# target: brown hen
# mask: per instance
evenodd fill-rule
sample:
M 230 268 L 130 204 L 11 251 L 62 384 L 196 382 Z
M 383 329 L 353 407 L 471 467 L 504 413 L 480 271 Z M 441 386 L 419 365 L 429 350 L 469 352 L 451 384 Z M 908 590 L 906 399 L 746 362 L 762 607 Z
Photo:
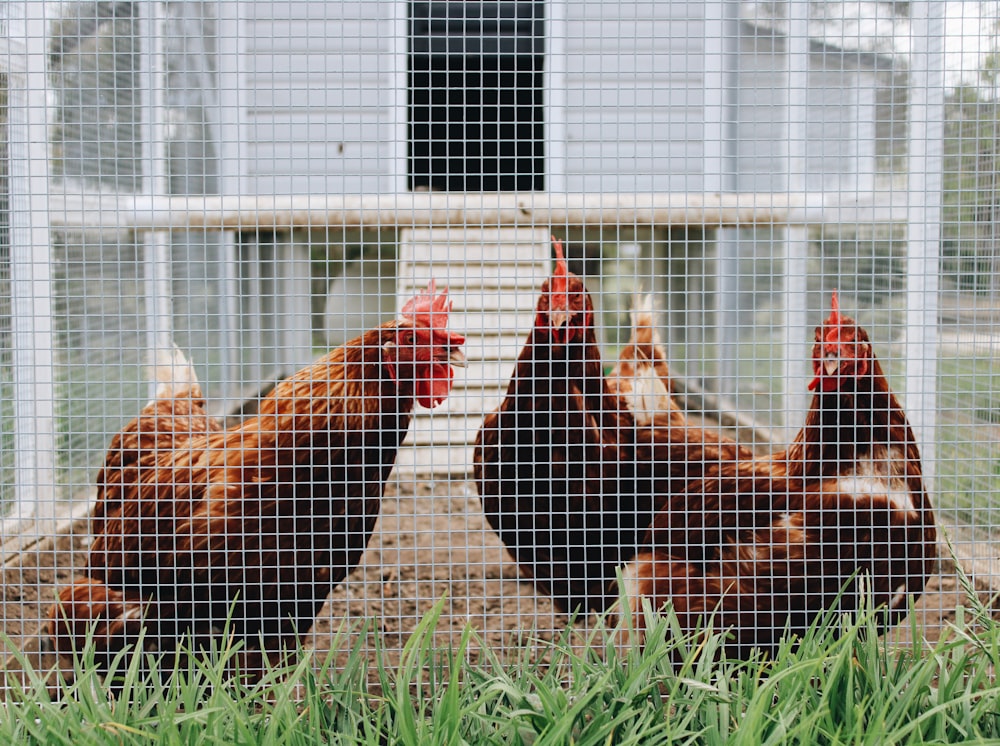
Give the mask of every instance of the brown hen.
M 476 438 L 473 473 L 487 518 L 524 574 L 563 611 L 603 611 L 618 598 L 613 584 L 619 564 L 628 561 L 642 546 L 656 506 L 720 459 L 749 458 L 750 452 L 675 417 L 674 411 L 654 413 L 648 424 L 638 425 L 630 404 L 604 376 L 600 349 L 595 335 L 593 305 L 582 280 L 570 272 L 557 241 L 555 273 L 541 287 L 534 323 L 499 407 L 485 418 Z
M 864 592 L 870 592 L 875 604 L 887 608 L 883 623 L 890 626 L 907 612 L 908 597 L 920 596 L 937 558 L 937 538 L 932 508 L 924 489 L 918 448 L 905 414 L 890 388 L 865 330 L 839 312 L 835 293 L 831 316 L 817 329 L 813 357 L 815 377 L 809 388 L 815 392 L 804 426 L 787 450 L 762 458 L 721 466 L 674 497 L 657 513 L 649 538 L 650 547 L 623 568 L 624 589 L 636 622 L 642 628 L 641 601 L 647 597 L 656 610 L 670 603 L 686 631 L 700 629 L 714 613 L 714 629 L 729 630 L 728 655 L 746 659 L 756 648 L 771 655 L 786 632 L 801 635 L 818 616 L 838 602 L 843 611 L 858 610 Z
M 242 662 L 251 675 L 260 674 L 263 658 L 295 646 L 298 634 L 307 632 L 330 591 L 358 564 L 376 522 L 385 483 L 407 430 L 414 403 L 433 408 L 450 394 L 454 365 L 464 363 L 462 336 L 446 331 L 450 305 L 445 292 L 435 294 L 433 281 L 428 291 L 407 302 L 398 318 L 351 340 L 280 384 L 260 403 L 258 415 L 226 431 L 206 416 L 194 375 L 179 374 L 189 385 L 167 387 L 113 441 L 100 475 L 87 577 L 61 591 L 48 628 L 58 653 L 79 651 L 92 627 L 98 663 L 104 667 L 119 650 L 136 643 L 144 628 L 146 649 L 167 651 L 189 632 L 197 639 L 217 634 L 231 614 L 230 631 L 248 650 Z

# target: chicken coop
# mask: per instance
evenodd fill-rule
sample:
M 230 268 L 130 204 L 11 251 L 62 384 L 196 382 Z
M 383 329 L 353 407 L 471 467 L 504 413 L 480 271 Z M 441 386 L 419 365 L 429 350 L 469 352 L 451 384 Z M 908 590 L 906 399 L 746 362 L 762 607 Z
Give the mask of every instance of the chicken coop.
M 590 622 L 624 590 L 682 604 L 645 572 L 685 561 L 725 585 L 728 548 L 768 543 L 752 527 L 801 528 L 804 575 L 781 579 L 817 604 L 856 572 L 882 573 L 901 633 L 937 638 L 963 599 L 956 562 L 987 598 L 1000 589 L 1000 243 L 997 239 L 1000 16 L 991 2 L 673 0 L 366 0 L 11 0 L 0 7 L 0 490 L 3 625 L 9 646 L 48 656 L 76 588 L 111 600 L 79 602 L 103 625 L 133 602 L 165 638 L 199 626 L 217 631 L 231 602 L 240 631 L 327 652 L 343 621 L 375 620 L 367 630 L 385 650 L 400 650 L 429 609 L 444 598 L 438 634 L 458 636 L 469 623 L 500 648 Z M 816 515 L 833 512 L 855 539 L 828 539 L 838 561 L 811 555 Z M 740 462 L 760 476 L 748 495 L 724 478 Z M 828 361 L 853 356 L 849 374 Z M 732 531 L 718 541 L 707 523 Z

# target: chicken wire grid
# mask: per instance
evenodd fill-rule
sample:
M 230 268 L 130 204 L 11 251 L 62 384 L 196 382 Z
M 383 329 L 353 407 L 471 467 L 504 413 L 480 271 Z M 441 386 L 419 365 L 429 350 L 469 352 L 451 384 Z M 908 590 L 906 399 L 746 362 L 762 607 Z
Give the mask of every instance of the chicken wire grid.
M 3 631 L 23 650 L 50 649 L 46 626 L 56 595 L 89 577 L 114 592 L 158 598 L 153 622 L 165 638 L 194 619 L 205 633 L 233 593 L 265 588 L 300 599 L 303 608 L 245 605 L 235 621 L 250 633 L 277 629 L 292 616 L 305 644 L 326 651 L 341 621 L 373 620 L 366 633 L 396 653 L 433 603 L 443 597 L 442 642 L 471 622 L 497 648 L 519 648 L 565 627 L 569 601 L 598 599 L 609 567 L 628 562 L 658 506 L 657 558 L 708 578 L 724 577 L 727 547 L 755 542 L 779 553 L 798 545 L 784 533 L 798 520 L 833 549 L 810 564 L 771 571 L 770 580 L 800 583 L 799 604 L 812 608 L 871 553 L 890 547 L 875 570 L 890 581 L 885 602 L 917 594 L 920 633 L 934 639 L 961 599 L 949 559 L 934 562 L 934 545 L 946 535 L 984 595 L 998 587 L 995 497 L 1000 480 L 999 253 L 992 214 L 997 198 L 996 7 L 988 2 L 556 2 L 343 2 L 23 2 L 0 7 L 0 490 L 4 519 Z M 387 420 L 341 443 L 291 427 L 294 457 L 359 463 L 373 453 L 394 467 L 389 475 L 310 469 L 229 473 L 212 494 L 235 490 L 229 513 L 242 517 L 272 482 L 291 523 L 192 524 L 185 512 L 207 504 L 179 464 L 206 450 L 246 467 L 283 448 L 185 433 L 194 428 L 249 428 L 273 410 L 303 403 L 278 383 L 382 321 L 431 317 L 406 305 L 433 278 L 450 292 L 450 331 L 464 335 L 468 365 L 430 387 L 433 411 L 416 404 L 409 422 Z M 713 483 L 636 481 L 630 473 L 706 463 L 700 446 L 719 430 L 741 462 L 786 449 L 826 391 L 810 358 L 815 327 L 830 317 L 834 289 L 842 312 L 863 327 L 912 427 L 921 467 L 897 424 L 888 450 L 867 450 L 880 437 L 852 424 L 848 441 L 803 460 L 814 475 L 802 491 L 777 478 L 769 462 L 750 511 L 732 502 L 697 512 Z M 542 447 L 593 433 L 573 419 L 582 399 L 544 393 L 605 380 L 628 351 L 635 303 L 650 297 L 675 400 L 692 427 L 706 428 L 679 457 L 636 447 L 634 420 L 647 401 L 601 432 L 614 443 L 581 450 Z M 561 271 L 551 236 L 562 242 L 566 271 L 585 280 L 602 369 L 542 366 L 507 390 L 525 347 L 572 348 L 528 336 L 546 320 L 535 309 Z M 143 497 L 172 518 L 113 527 L 90 520 L 106 458 L 164 465 L 167 486 Z M 554 552 L 597 552 L 601 560 L 569 591 L 544 582 L 545 563 L 510 526 L 575 520 L 581 514 L 603 522 L 586 539 L 549 539 Z M 473 468 L 473 439 L 505 396 L 529 413 L 491 431 L 510 447 L 482 457 L 505 465 L 499 509 L 485 509 Z M 545 502 L 549 471 L 571 464 L 616 473 L 589 501 Z M 170 408 L 134 454 L 111 441 L 159 392 Z M 186 367 L 162 365 L 175 347 L 192 365 L 205 397 L 205 415 L 178 410 Z M 768 637 L 789 597 L 761 591 L 752 572 L 747 596 L 776 611 L 740 623 Z M 173 544 L 199 531 L 225 546 L 209 563 Z M 272 546 L 290 549 L 259 582 L 239 580 Z M 385 494 L 370 508 L 336 499 L 364 482 Z M 377 522 L 337 532 L 322 517 L 345 511 Z M 89 551 L 114 532 L 150 551 Z M 631 380 L 667 410 L 653 373 Z M 403 365 L 374 366 L 389 386 L 407 375 Z M 381 405 L 406 408 L 410 394 L 391 388 Z M 327 541 L 354 542 L 349 558 L 325 550 Z M 358 405 L 347 395 L 327 398 L 335 409 Z M 197 575 L 212 562 L 229 581 Z M 920 508 L 919 472 L 934 512 Z M 625 567 L 635 589 L 646 564 Z M 723 542 L 697 522 L 727 527 Z M 137 494 L 134 473 L 115 494 Z M 866 413 L 887 416 L 885 397 Z

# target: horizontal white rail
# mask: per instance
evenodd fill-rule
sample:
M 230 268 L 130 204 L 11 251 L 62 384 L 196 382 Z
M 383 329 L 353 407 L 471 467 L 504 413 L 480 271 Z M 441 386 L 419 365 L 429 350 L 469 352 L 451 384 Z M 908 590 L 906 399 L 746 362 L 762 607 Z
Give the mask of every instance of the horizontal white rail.
M 621 224 L 662 226 L 745 227 L 757 225 L 796 225 L 829 223 L 868 224 L 906 221 L 906 202 L 876 199 L 832 201 L 822 196 L 761 193 L 710 194 L 690 193 L 588 194 L 589 193 L 410 193 L 379 195 L 306 195 L 217 197 L 207 196 L 179 196 L 169 197 L 53 194 L 49 215 L 52 227 L 112 230 L 156 231 L 173 229 L 274 230 L 305 227 L 379 227 L 575 225 Z

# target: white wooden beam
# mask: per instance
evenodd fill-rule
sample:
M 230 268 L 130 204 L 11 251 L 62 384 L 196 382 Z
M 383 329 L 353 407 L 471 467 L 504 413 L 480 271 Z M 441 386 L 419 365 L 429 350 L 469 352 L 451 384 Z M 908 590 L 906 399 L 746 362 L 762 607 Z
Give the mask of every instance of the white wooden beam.
M 944 94 L 944 2 L 924 2 L 911 5 L 914 46 L 910 56 L 909 100 L 908 181 L 909 218 L 907 222 L 907 240 L 906 343 L 902 368 L 906 377 L 903 384 L 905 407 L 922 453 L 925 476 L 932 481 L 937 403 L 937 338 L 943 156 Z
M 11 518 L 23 520 L 33 516 L 43 520 L 54 518 L 57 511 L 55 381 L 52 268 L 50 228 L 49 113 L 46 42 L 48 27 L 48 3 L 25 3 L 27 12 L 23 19 L 10 18 L 10 37 L 26 41 L 20 57 L 9 59 L 21 69 L 9 69 L 10 227 L 10 249 L 13 347 L 12 353 L 15 429 L 15 504 Z
M 715 0 L 706 4 L 705 43 L 704 186 L 707 192 L 732 193 L 736 188 L 736 103 L 740 41 L 739 0 Z M 738 366 L 740 334 L 740 245 L 738 231 L 724 229 L 715 236 L 715 267 L 716 275 L 715 310 L 716 352 L 715 389 L 725 395 L 735 395 L 738 387 Z
M 780 193 L 640 193 L 614 194 L 529 192 L 525 193 L 428 193 L 346 195 L 208 196 L 195 195 L 152 198 L 147 195 L 52 195 L 52 225 L 66 228 L 149 231 L 182 229 L 285 230 L 298 227 L 315 228 L 320 226 L 366 228 L 467 226 L 474 227 L 571 225 L 641 225 L 661 227 L 701 227 L 706 228 L 820 224 L 826 220 L 870 222 L 905 222 L 907 215 L 905 203 L 829 202 L 817 195 Z
M 807 388 L 810 370 L 808 366 L 812 342 L 808 321 L 808 230 L 804 224 L 789 224 L 785 230 L 784 307 L 782 356 L 783 408 L 783 422 L 786 442 L 790 441 L 802 426 L 810 397 Z M 806 193 L 807 101 L 809 89 L 809 14 L 810 4 L 808 0 L 791 0 L 786 5 L 789 15 L 786 42 L 786 138 L 786 187 L 790 198 Z
M 143 114 L 140 129 L 143 149 L 142 154 L 143 171 L 142 192 L 152 197 L 165 196 L 168 192 L 168 182 L 165 129 L 166 121 L 165 87 L 166 83 L 163 49 L 164 29 L 162 3 L 150 2 L 139 6 L 141 35 L 140 76 L 140 99 Z M 150 359 L 159 351 L 171 349 L 173 342 L 173 305 L 171 257 L 171 236 L 166 232 L 147 234 L 143 243 L 144 251 L 143 261 L 146 313 L 146 343 Z M 150 380 L 148 384 L 150 399 L 154 396 L 158 381 Z

